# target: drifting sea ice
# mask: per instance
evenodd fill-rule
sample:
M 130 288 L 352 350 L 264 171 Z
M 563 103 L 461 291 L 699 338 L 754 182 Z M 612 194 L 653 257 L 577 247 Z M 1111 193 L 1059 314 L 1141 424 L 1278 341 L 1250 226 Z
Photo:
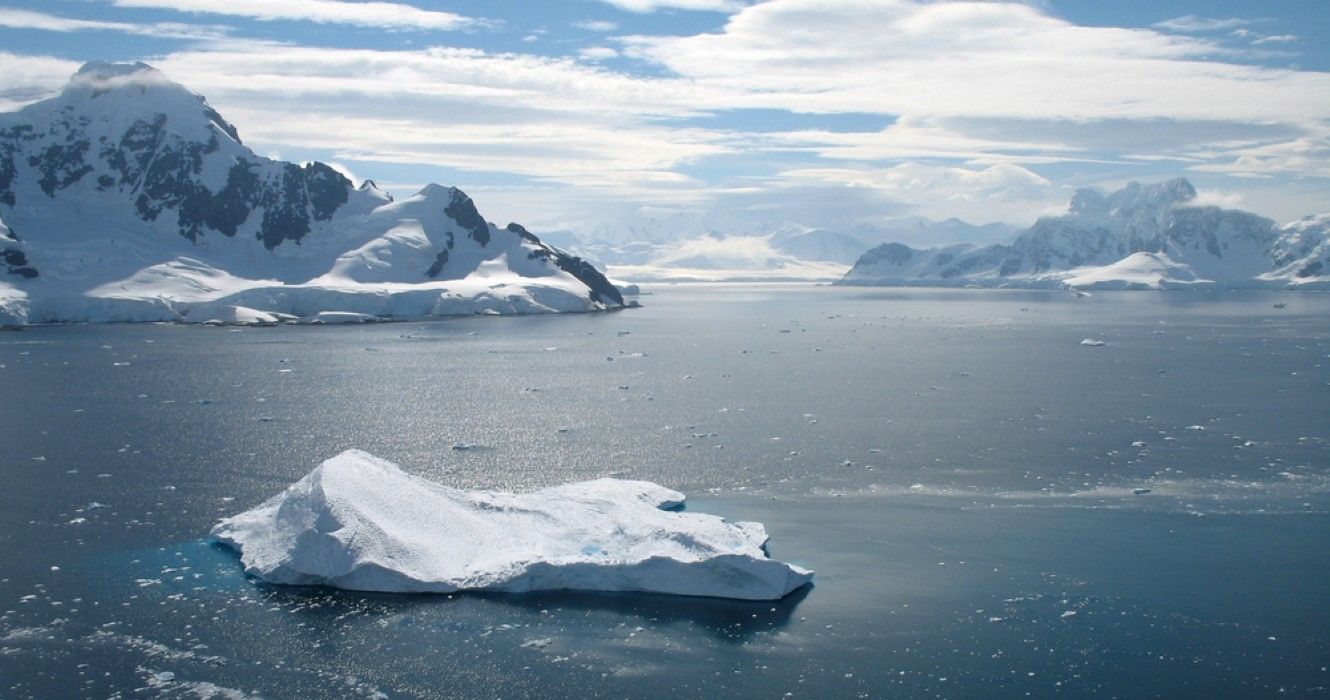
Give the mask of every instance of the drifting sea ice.
M 395 592 L 451 592 L 464 589 L 515 592 L 548 590 L 631 591 L 757 600 L 777 600 L 809 582 L 814 572 L 768 558 L 763 548 L 768 536 L 760 523 L 728 522 L 717 516 L 676 511 L 685 496 L 650 482 L 606 479 L 563 485 L 526 494 L 452 489 L 405 473 L 394 464 L 353 449 L 328 460 L 286 490 L 253 509 L 221 521 L 212 531 L 213 538 L 237 550 L 247 573 L 271 583 L 327 586 L 355 590 Z

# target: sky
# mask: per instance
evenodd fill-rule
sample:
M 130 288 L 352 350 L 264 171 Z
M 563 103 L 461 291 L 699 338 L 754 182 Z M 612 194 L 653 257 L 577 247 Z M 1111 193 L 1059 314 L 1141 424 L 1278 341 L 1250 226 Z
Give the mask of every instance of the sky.
M 83 61 L 143 60 L 209 100 L 257 153 L 291 161 L 329 161 L 358 182 L 368 177 L 395 194 L 408 194 L 433 181 L 463 188 L 495 222 L 520 221 L 537 231 L 570 230 L 612 235 L 651 220 L 690 215 L 742 230 L 787 222 L 832 227 L 918 216 L 1028 225 L 1038 216 L 1063 212 L 1074 189 L 1188 177 L 1205 203 L 1248 209 L 1282 221 L 1330 210 L 1330 5 L 1323 0 L 1033 0 L 1022 2 L 883 0 L 393 0 L 0 0 L 0 112 L 56 94 Z

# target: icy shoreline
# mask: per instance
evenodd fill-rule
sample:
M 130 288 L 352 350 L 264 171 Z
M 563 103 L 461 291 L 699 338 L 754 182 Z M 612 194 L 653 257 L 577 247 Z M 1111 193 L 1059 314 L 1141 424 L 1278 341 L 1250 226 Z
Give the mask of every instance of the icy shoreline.
M 422 593 L 469 590 L 507 592 L 562 590 L 639 592 L 754 600 L 778 600 L 811 581 L 814 572 L 769 558 L 764 551 L 768 534 L 760 523 L 728 522 L 717 516 L 679 511 L 685 495 L 649 482 L 605 479 L 562 485 L 526 494 L 452 489 L 405 473 L 395 465 L 356 449 L 329 459 L 282 492 L 249 511 L 222 520 L 210 533 L 215 540 L 238 551 L 246 572 L 268 583 L 324 586 L 363 591 Z
M 31 297 L 22 290 L 0 284 L 0 327 L 18 327 L 37 324 L 82 323 L 131 323 L 174 322 L 192 324 L 258 326 L 303 323 L 309 324 L 403 321 L 474 315 L 509 315 L 594 312 L 636 307 L 631 288 L 623 288 L 626 304 L 621 306 L 594 301 L 582 290 L 557 278 L 536 281 L 513 279 L 475 278 L 427 284 L 303 285 L 260 284 L 224 294 L 202 294 L 180 297 L 158 294 L 122 295 L 69 294 Z

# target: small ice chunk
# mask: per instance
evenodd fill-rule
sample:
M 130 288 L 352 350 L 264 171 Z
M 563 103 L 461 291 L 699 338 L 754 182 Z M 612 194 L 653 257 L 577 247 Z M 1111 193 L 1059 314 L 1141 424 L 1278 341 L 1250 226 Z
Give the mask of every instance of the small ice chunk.
M 1097 347 L 1106 345 L 1105 341 L 1091 338 L 1086 338 L 1081 341 L 1079 345 L 1090 347 Z
M 302 324 L 322 325 L 333 324 L 346 324 L 371 323 L 383 320 L 370 314 L 342 311 L 323 311 L 307 316 L 302 317 L 297 321 Z
M 632 591 L 756 600 L 777 600 L 808 583 L 814 572 L 769 558 L 763 549 L 768 537 L 761 523 L 728 521 L 716 516 L 678 510 L 684 495 L 645 481 L 603 479 L 557 486 L 526 494 L 452 489 L 405 473 L 394 464 L 354 449 L 328 460 L 286 490 L 253 509 L 222 521 L 211 531 L 214 539 L 239 551 L 246 572 L 270 583 L 331 586 L 351 590 L 398 592 L 451 592 L 463 589 L 514 592 L 548 590 Z

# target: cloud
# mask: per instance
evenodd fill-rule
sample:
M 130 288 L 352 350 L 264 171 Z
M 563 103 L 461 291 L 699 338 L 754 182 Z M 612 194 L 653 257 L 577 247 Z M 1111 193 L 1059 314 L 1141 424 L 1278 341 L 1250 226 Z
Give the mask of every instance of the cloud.
M 1210 18 L 1193 15 L 1185 15 L 1154 23 L 1153 27 L 1164 30 L 1187 33 L 1201 33 L 1235 29 L 1255 23 L 1257 20 L 1238 18 Z
M 679 170 L 702 159 L 737 154 L 743 147 L 743 136 L 709 129 L 661 125 L 656 118 L 695 115 L 695 103 L 713 99 L 678 81 L 640 79 L 600 69 L 577 60 L 443 48 L 408 51 L 345 50 L 265 44 L 225 43 L 169 55 L 153 62 L 170 77 L 205 95 L 239 129 L 246 142 L 256 146 L 327 151 L 338 160 L 454 169 L 472 172 L 501 173 L 544 182 L 569 184 L 646 200 L 682 198 L 708 185 Z M 374 170 L 360 165 L 358 169 L 373 178 Z
M 590 31 L 599 32 L 610 32 L 618 29 L 618 24 L 612 21 L 598 20 L 586 20 L 571 23 L 573 27 Z
M 686 36 L 640 36 L 624 38 L 627 54 L 653 62 L 702 85 L 730 90 L 746 105 L 816 113 L 859 112 L 898 115 L 1080 119 L 1153 118 L 1277 121 L 1324 119 L 1330 102 L 1330 75 L 1208 60 L 1231 53 L 1213 41 L 1140 29 L 1078 26 L 1016 3 L 837 0 L 774 0 L 750 6 L 731 17 L 721 32 Z
M 583 60 L 592 61 L 600 61 L 615 58 L 620 55 L 618 51 L 612 48 L 596 46 L 581 49 L 578 54 Z
M 49 56 L 18 55 L 0 50 L 0 65 L 5 65 L 5 70 L 0 72 L 0 111 L 11 111 L 35 100 L 49 97 L 70 80 L 70 76 L 77 70 L 80 64 L 76 62 Z
M 1251 42 L 1255 45 L 1270 43 L 1287 43 L 1299 41 L 1299 36 L 1289 34 L 1287 35 L 1275 35 L 1263 36 Z
M 226 36 L 231 29 L 221 26 L 205 26 L 177 23 L 134 23 L 67 18 L 33 11 L 5 8 L 0 8 L 0 27 L 57 32 L 110 31 L 143 36 L 178 39 L 213 39 Z
M 858 161 L 873 161 L 926 158 L 944 158 L 969 160 L 999 157 L 1011 161 L 1027 159 L 1032 161 L 1051 162 L 1061 160 L 1092 160 L 1090 156 L 1084 154 L 1084 145 L 1071 140 L 1050 138 L 1024 121 L 1013 124 L 1010 130 L 986 128 L 972 121 L 905 116 L 879 132 L 796 131 L 773 134 L 767 137 L 774 143 L 796 149 L 811 150 L 826 159 Z
M 605 3 L 630 12 L 639 13 L 650 13 L 662 9 L 676 9 L 698 11 L 733 12 L 743 8 L 747 4 L 742 0 L 600 0 Z
M 340 0 L 111 0 L 116 7 L 176 10 L 181 12 L 211 14 L 245 17 L 263 21 L 290 20 L 386 28 L 425 30 L 455 30 L 475 26 L 481 22 L 454 13 L 421 9 L 411 5 L 389 2 L 348 2 Z
M 1229 34 L 1215 38 L 1139 29 L 1076 26 L 1028 4 L 894 0 L 770 0 L 755 4 L 735 3 L 722 28 L 690 36 L 607 37 L 577 56 L 561 57 L 439 46 L 401 51 L 318 47 L 223 36 L 148 60 L 216 106 L 256 148 L 348 162 L 363 174 L 412 181 L 481 173 L 499 195 L 530 204 L 515 221 L 586 221 L 600 211 L 615 216 L 638 205 L 732 207 L 755 216 L 802 218 L 838 207 L 865 217 L 912 211 L 986 221 L 1007 217 L 1021 220 L 1065 198 L 1064 185 L 1091 184 L 1111 178 L 1163 179 L 1186 169 L 1215 180 L 1237 177 L 1271 185 L 1261 196 L 1272 202 L 1279 184 L 1303 177 L 1323 188 L 1330 171 L 1330 73 L 1244 64 Z M 430 13 L 405 4 L 282 0 L 113 0 L 119 5 L 150 5 L 264 18 L 292 17 L 300 9 L 352 6 L 380 14 L 341 21 L 400 29 L 417 14 L 380 11 L 384 7 Z M 13 56 L 0 79 L 0 106 L 44 96 L 65 83 L 76 64 Z M 78 23 L 133 25 L 0 12 L 0 17 L 77 29 Z M 765 113 L 779 116 L 756 130 L 752 120 Z M 1310 201 L 1313 186 L 1303 183 L 1297 201 Z M 599 62 L 617 53 L 642 61 Z
M 906 162 L 889 168 L 811 168 L 790 170 L 780 173 L 782 177 L 804 181 L 817 181 L 873 190 L 897 201 L 917 204 L 916 211 L 937 218 L 956 216 L 974 221 L 1031 221 L 1039 215 L 1065 210 L 1066 192 L 1050 181 L 1023 167 L 1010 163 L 998 163 L 979 169 L 937 165 L 919 162 Z
M 348 179 L 353 185 L 358 187 L 364 180 L 357 176 L 349 167 L 342 163 L 335 161 L 322 161 L 328 166 Z
M 1307 176 L 1330 178 L 1330 126 L 1317 133 L 1309 133 L 1297 138 L 1254 144 L 1234 144 L 1229 147 L 1200 152 L 1204 162 L 1190 166 L 1189 170 L 1197 172 L 1220 173 L 1238 177 L 1255 178 L 1269 178 L 1281 176 Z
M 724 238 L 701 236 L 680 241 L 665 248 L 653 263 L 659 265 L 722 269 L 742 269 L 767 266 L 792 259 L 773 248 L 767 238 L 756 236 L 736 236 Z

